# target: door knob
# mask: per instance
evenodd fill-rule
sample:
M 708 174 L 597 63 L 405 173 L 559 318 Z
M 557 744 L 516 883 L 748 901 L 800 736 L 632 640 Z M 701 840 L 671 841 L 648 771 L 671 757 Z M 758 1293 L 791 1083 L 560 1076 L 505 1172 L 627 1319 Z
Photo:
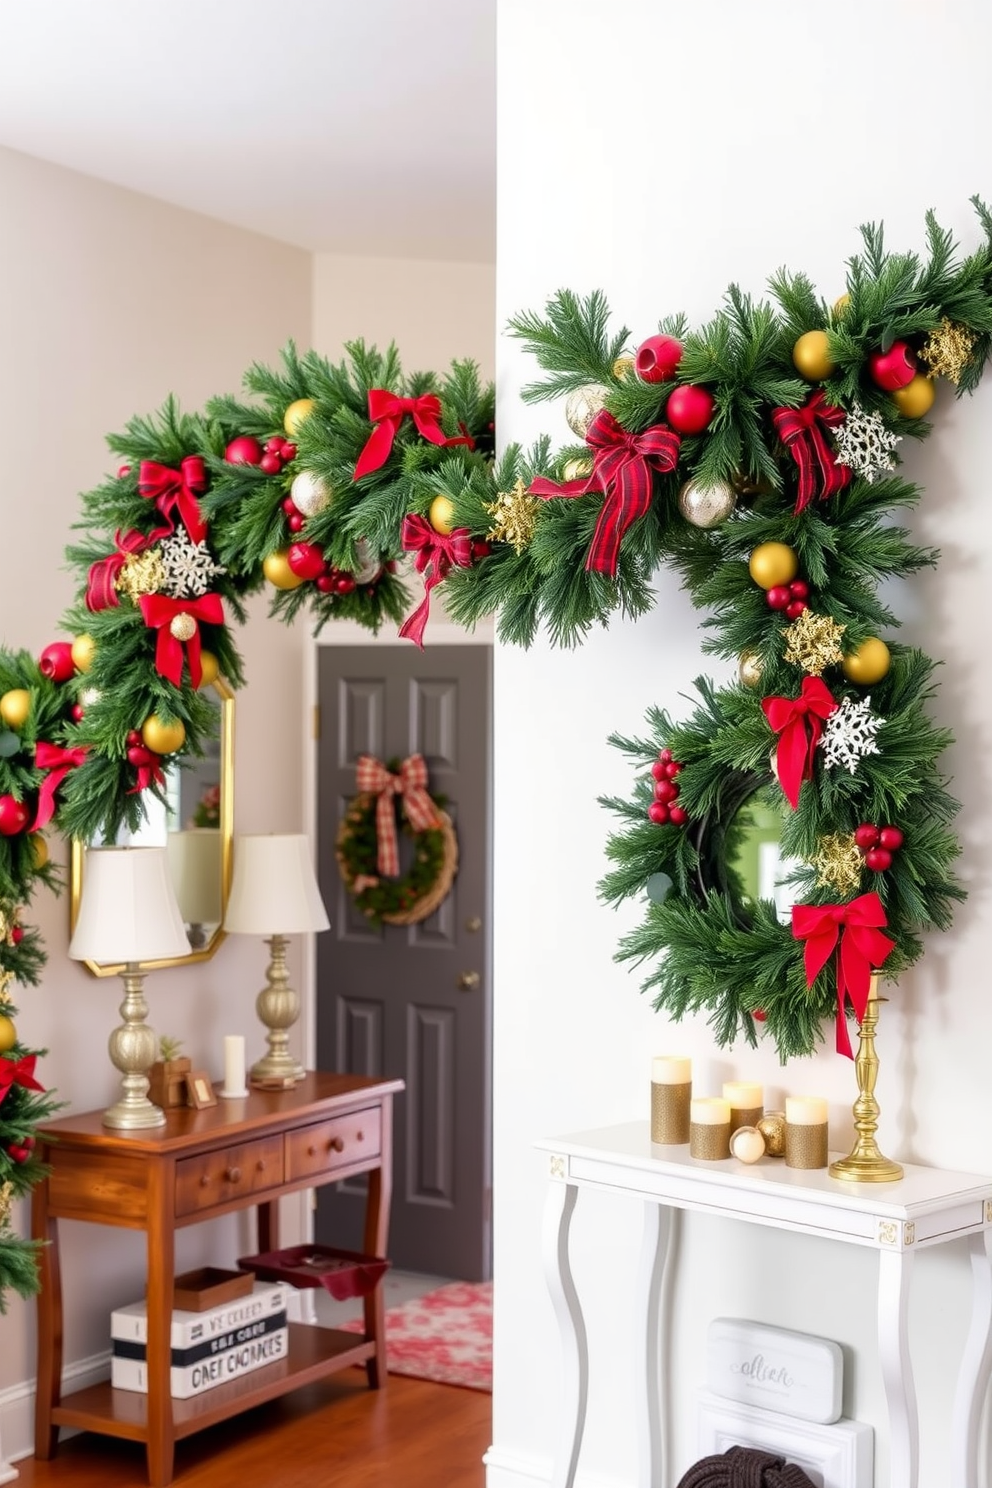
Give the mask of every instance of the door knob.
M 470 933 L 476 933 L 482 929 L 482 920 L 479 916 L 475 915 L 467 919 L 465 927 Z
M 478 972 L 474 971 L 460 973 L 457 979 L 457 986 L 459 990 L 464 991 L 474 990 L 480 984 L 480 976 Z

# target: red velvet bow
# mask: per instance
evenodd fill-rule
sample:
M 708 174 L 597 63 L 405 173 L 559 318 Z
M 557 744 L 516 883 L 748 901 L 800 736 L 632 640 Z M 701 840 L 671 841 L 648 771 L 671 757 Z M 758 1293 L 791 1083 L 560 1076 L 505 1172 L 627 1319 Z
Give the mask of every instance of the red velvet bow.
M 399 631 L 400 637 L 413 639 L 418 646 L 423 647 L 423 636 L 429 614 L 431 590 L 446 577 L 453 565 L 468 567 L 472 561 L 472 539 L 468 528 L 457 528 L 449 535 L 438 534 L 423 517 L 413 514 L 404 517 L 401 532 L 401 540 L 404 551 L 416 553 L 415 566 L 421 574 L 430 568 L 425 578 L 425 594 L 420 606 L 404 622 Z
M 26 1089 L 42 1092 L 45 1088 L 34 1077 L 37 1056 L 31 1053 L 15 1061 L 5 1057 L 0 1057 L 0 1103 L 14 1084 Z
M 149 546 L 152 539 L 133 529 L 122 537 L 119 530 L 115 536 L 117 551 L 90 566 L 86 596 L 86 606 L 92 612 L 98 612 L 109 607 L 117 607 L 119 603 L 116 588 L 116 581 L 127 558 Z
M 530 485 L 529 492 L 542 498 L 571 497 L 599 491 L 605 495 L 585 565 L 587 571 L 603 572 L 612 577 L 616 574 L 621 541 L 628 528 L 650 508 L 653 491 L 652 470 L 667 474 L 676 468 L 680 446 L 679 436 L 662 424 L 656 425 L 638 434 L 630 433 L 604 408 L 593 418 L 586 435 L 586 442 L 593 451 L 593 469 L 589 477 L 558 484 L 544 478 L 537 478 Z
M 55 812 L 55 793 L 69 771 L 83 763 L 87 754 L 87 745 L 65 749 L 44 741 L 38 741 L 35 748 L 35 764 L 37 768 L 48 772 L 40 787 L 35 819 L 29 831 L 34 832 L 46 827 Z
M 395 437 L 404 417 L 408 415 L 412 418 L 419 434 L 434 444 L 442 447 L 470 442 L 467 438 L 447 439 L 440 426 L 441 403 L 437 395 L 428 393 L 416 398 L 399 396 L 385 389 L 370 389 L 368 395 L 368 417 L 375 426 L 356 463 L 353 480 L 357 480 L 381 467 L 390 455 Z
M 795 699 L 771 696 L 763 699 L 761 705 L 770 727 L 780 735 L 777 748 L 776 769 L 783 790 L 793 809 L 797 808 L 800 788 L 803 780 L 812 778 L 814 752 L 823 730 L 823 723 L 839 706 L 820 677 L 806 676 L 803 681 L 800 696 Z
M 359 792 L 376 794 L 377 866 L 380 875 L 395 877 L 399 872 L 399 857 L 393 799 L 396 794 L 401 795 L 406 816 L 415 830 L 420 831 L 439 825 L 435 805 L 427 791 L 428 775 L 426 763 L 421 754 L 414 754 L 402 762 L 396 774 L 391 773 L 382 762 L 372 756 L 360 755 L 356 769 L 356 781 Z
M 202 679 L 201 642 L 198 621 L 219 625 L 223 623 L 223 604 L 219 595 L 207 594 L 198 599 L 175 599 L 158 594 L 140 596 L 139 602 L 146 625 L 158 630 L 155 665 L 158 672 L 177 687 L 181 686 L 184 645 L 188 660 L 191 683 L 197 689 Z M 179 615 L 187 615 L 194 621 L 195 629 L 186 641 L 178 640 L 169 627 Z
M 206 539 L 207 525 L 200 514 L 197 496 L 207 489 L 206 467 L 202 458 L 195 455 L 184 457 L 178 471 L 152 461 L 142 461 L 139 471 L 138 490 L 143 497 L 153 500 L 157 509 L 166 520 L 167 526 L 152 534 L 153 539 L 175 531 L 175 513 L 179 516 L 193 542 L 198 543 Z
M 161 766 L 161 756 L 143 745 L 135 745 L 128 748 L 128 761 L 138 769 L 137 782 L 126 794 L 135 794 L 155 784 L 162 786 L 166 782 Z
M 772 412 L 772 420 L 783 444 L 788 448 L 799 468 L 799 478 L 795 513 L 801 512 L 818 493 L 821 500 L 835 494 L 848 484 L 851 472 L 847 466 L 836 462 L 824 434 L 824 429 L 838 427 L 847 418 L 844 410 L 826 403 L 825 394 L 821 388 L 813 394 L 801 409 L 779 407 Z M 817 493 L 818 475 L 821 487 Z
M 863 1019 L 870 993 L 872 969 L 882 964 L 896 944 L 879 929 L 888 923 L 878 894 L 870 891 L 846 903 L 817 906 L 795 904 L 792 909 L 792 932 L 796 939 L 805 941 L 804 962 L 807 984 L 810 988 L 840 941 L 837 963 L 837 1006 L 836 1051 L 853 1058 L 845 1012 L 845 996 L 849 999 L 860 1024 Z

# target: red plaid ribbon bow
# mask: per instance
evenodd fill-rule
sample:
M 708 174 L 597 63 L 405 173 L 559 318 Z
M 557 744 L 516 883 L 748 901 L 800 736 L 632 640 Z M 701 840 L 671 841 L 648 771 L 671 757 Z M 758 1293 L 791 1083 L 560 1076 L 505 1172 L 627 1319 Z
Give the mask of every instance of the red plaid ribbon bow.
M 838 492 L 849 483 L 851 472 L 847 466 L 837 463 L 825 437 L 824 430 L 837 427 L 844 422 L 846 415 L 843 409 L 828 404 L 821 388 L 813 394 L 801 409 L 779 407 L 772 412 L 772 420 L 783 444 L 788 448 L 799 468 L 799 478 L 795 514 L 801 512 L 817 494 L 823 500 Z
M 0 1104 L 14 1084 L 26 1089 L 37 1091 L 44 1091 L 44 1087 L 34 1077 L 37 1055 L 29 1054 L 15 1061 L 5 1057 L 0 1057 Z
M 604 408 L 593 419 L 586 434 L 586 442 L 593 451 L 593 468 L 589 477 L 559 484 L 541 477 L 531 483 L 529 493 L 545 499 L 576 496 L 601 491 L 605 498 L 596 526 L 585 566 L 587 571 L 599 571 L 615 577 L 621 541 L 629 527 L 649 510 L 653 493 L 653 471 L 668 473 L 676 469 L 680 446 L 679 436 L 662 424 L 656 425 L 636 435 L 629 432 Z
M 401 541 L 404 551 L 416 553 L 415 564 L 418 572 L 426 573 L 424 597 L 420 605 L 405 621 L 398 632 L 401 637 L 413 639 L 418 646 L 423 647 L 423 635 L 429 615 L 430 595 L 433 588 L 445 578 L 453 566 L 469 567 L 472 561 L 472 539 L 468 528 L 457 528 L 449 535 L 438 534 L 422 516 L 415 514 L 404 516 L 401 532 Z
M 763 698 L 761 705 L 770 726 L 779 736 L 776 758 L 776 770 L 783 790 L 793 809 L 797 808 L 800 788 L 803 781 L 812 778 L 814 753 L 823 731 L 823 723 L 839 706 L 820 677 L 806 676 L 803 681 L 800 696 L 795 699 L 774 696 Z
M 128 557 L 142 551 L 150 545 L 152 539 L 133 529 L 122 537 L 119 530 L 115 536 L 116 552 L 96 562 L 90 567 L 85 601 L 88 609 L 95 613 L 109 607 L 117 607 L 119 603 L 116 590 L 116 581 Z
M 198 599 L 174 599 L 158 594 L 140 596 L 139 603 L 146 625 L 158 630 L 155 665 L 158 672 L 177 687 L 181 686 L 184 651 L 185 645 L 191 682 L 194 688 L 199 688 L 202 679 L 201 642 L 198 622 L 218 625 L 223 624 L 223 605 L 220 595 L 208 594 Z M 194 623 L 193 634 L 183 642 L 172 633 L 171 624 L 180 615 L 187 615 Z
M 55 794 L 59 786 L 70 770 L 82 764 L 86 758 L 87 746 L 81 746 L 65 749 L 44 741 L 38 741 L 35 748 L 35 764 L 37 768 L 48 772 L 40 787 L 35 819 L 29 831 L 34 832 L 46 827 L 55 812 Z
M 863 1020 L 870 993 L 872 969 L 882 964 L 896 944 L 880 930 L 888 922 L 878 894 L 870 891 L 846 903 L 817 906 L 794 905 L 792 909 L 792 933 L 796 939 L 805 941 L 804 962 L 807 984 L 810 988 L 839 943 L 837 959 L 837 1000 L 836 1047 L 838 1053 L 853 1058 L 845 1011 L 845 998 L 849 998 L 859 1023 Z
M 194 455 L 183 458 L 179 471 L 151 461 L 142 461 L 139 470 L 138 489 L 142 496 L 153 501 L 157 509 L 166 520 L 167 526 L 151 534 L 155 538 L 174 532 L 176 513 L 184 525 L 192 541 L 197 544 L 206 538 L 207 525 L 201 516 L 197 496 L 207 489 L 206 467 L 202 457 Z
M 400 764 L 398 774 L 391 773 L 384 764 L 373 756 L 363 755 L 359 757 L 356 769 L 356 784 L 359 792 L 376 795 L 377 865 L 379 875 L 395 878 L 399 872 L 399 855 L 393 799 L 396 795 L 401 796 L 405 814 L 414 830 L 422 831 L 439 825 L 436 807 L 427 791 L 428 775 L 426 763 L 421 754 L 413 754 Z
M 441 403 L 437 395 L 429 393 L 416 398 L 399 396 L 385 389 L 370 389 L 368 395 L 368 417 L 375 426 L 356 463 L 353 479 L 357 480 L 381 467 L 390 455 L 395 437 L 404 417 L 411 416 L 419 435 L 438 446 L 468 445 L 474 449 L 474 442 L 466 431 L 462 437 L 447 438 L 440 427 Z

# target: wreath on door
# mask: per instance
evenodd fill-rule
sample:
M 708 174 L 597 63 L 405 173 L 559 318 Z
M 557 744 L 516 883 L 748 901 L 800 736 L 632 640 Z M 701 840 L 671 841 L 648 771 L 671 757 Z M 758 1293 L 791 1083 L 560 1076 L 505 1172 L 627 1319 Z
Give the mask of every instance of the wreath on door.
M 342 879 L 357 908 L 374 924 L 411 925 L 425 920 L 439 908 L 450 891 L 458 865 L 458 845 L 452 821 L 438 800 L 429 795 L 427 766 L 422 756 L 415 754 L 402 761 L 393 758 L 385 763 L 367 754 L 358 759 L 356 774 L 357 793 L 348 805 L 338 831 L 336 854 Z M 400 834 L 413 841 L 412 859 L 406 873 L 400 873 Z

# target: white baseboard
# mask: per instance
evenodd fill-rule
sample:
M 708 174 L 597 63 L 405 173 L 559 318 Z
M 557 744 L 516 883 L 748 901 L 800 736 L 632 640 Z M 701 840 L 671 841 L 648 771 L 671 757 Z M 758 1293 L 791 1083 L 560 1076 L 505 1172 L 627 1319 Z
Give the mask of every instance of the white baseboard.
M 488 1449 L 483 1458 L 487 1471 L 487 1488 L 549 1488 L 553 1478 L 553 1465 L 549 1459 L 528 1459 L 511 1452 L 504 1451 L 494 1445 Z M 580 1466 L 575 1478 L 575 1488 L 635 1488 L 635 1484 L 583 1472 Z
M 34 1414 L 36 1387 L 33 1379 L 0 1392 L 0 1480 L 0 1485 L 12 1480 L 18 1476 L 10 1464 L 34 1454 Z M 110 1375 L 110 1350 L 67 1367 L 63 1373 L 63 1386 L 66 1391 L 81 1389 L 108 1379 Z M 70 1428 L 60 1428 L 60 1436 L 66 1438 L 76 1433 Z M 3 1476 L 5 1468 L 10 1477 Z

